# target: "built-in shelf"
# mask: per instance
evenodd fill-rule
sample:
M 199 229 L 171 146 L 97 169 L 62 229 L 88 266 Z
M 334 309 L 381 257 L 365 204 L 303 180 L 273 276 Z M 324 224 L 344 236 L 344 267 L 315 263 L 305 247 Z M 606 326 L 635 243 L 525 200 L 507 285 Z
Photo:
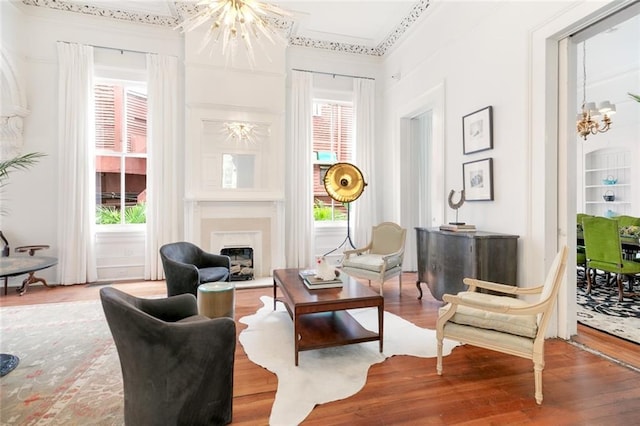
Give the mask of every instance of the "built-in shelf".
M 584 166 L 584 213 L 602 216 L 612 216 L 628 214 L 631 210 L 634 186 L 632 178 L 631 153 L 628 149 L 608 148 L 590 152 L 585 155 Z M 615 196 L 614 201 L 606 201 L 602 198 L 605 194 Z M 616 184 L 609 184 L 603 183 L 609 179 L 616 179 Z
M 617 205 L 622 205 L 631 204 L 631 202 L 621 201 L 587 201 L 586 204 L 598 204 Z
M 612 170 L 612 168 L 610 167 L 604 167 L 606 168 L 586 169 L 585 172 L 586 173 L 604 172 L 608 172 Z M 629 169 L 630 171 L 631 167 L 629 166 L 623 166 L 619 167 L 615 167 L 616 170 L 622 170 Z
M 630 184 L 602 184 L 598 185 L 585 185 L 585 188 L 610 188 L 625 187 L 629 187 L 632 185 Z

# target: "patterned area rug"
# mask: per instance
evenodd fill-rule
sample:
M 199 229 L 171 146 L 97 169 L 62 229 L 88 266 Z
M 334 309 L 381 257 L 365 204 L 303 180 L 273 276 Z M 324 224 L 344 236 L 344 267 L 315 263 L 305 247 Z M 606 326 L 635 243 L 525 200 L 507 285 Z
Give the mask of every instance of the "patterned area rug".
M 616 284 L 607 284 L 603 278 L 599 277 L 590 294 L 586 294 L 586 283 L 578 282 L 577 297 L 578 306 L 577 313 L 579 323 L 621 338 L 640 344 L 640 296 L 626 297 L 622 302 L 618 302 L 618 292 Z M 633 292 L 640 294 L 640 285 L 636 284 L 633 288 Z M 625 292 L 629 291 L 627 283 L 624 284 Z
M 62 303 L 0 308 L 0 352 L 16 355 L 20 360 L 18 366 L 0 380 L 0 397 L 2 408 L 0 415 L 0 425 L 98 425 L 102 426 L 123 425 L 123 397 L 121 373 L 117 353 L 99 301 Z

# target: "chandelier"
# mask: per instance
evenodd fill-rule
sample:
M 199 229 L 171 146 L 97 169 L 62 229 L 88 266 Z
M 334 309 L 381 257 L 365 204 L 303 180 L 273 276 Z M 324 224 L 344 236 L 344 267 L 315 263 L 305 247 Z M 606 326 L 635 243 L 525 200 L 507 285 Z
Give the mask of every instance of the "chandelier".
M 255 65 L 255 58 L 253 50 L 254 43 L 261 43 L 261 37 L 265 38 L 273 44 L 278 41 L 286 45 L 286 41 L 279 32 L 278 20 L 282 20 L 292 16 L 290 12 L 270 4 L 254 0 L 201 0 L 197 5 L 198 11 L 177 26 L 185 32 L 191 31 L 205 23 L 212 21 L 197 53 L 199 53 L 211 44 L 211 50 L 222 39 L 222 52 L 227 60 L 234 55 L 238 44 L 244 45 L 251 66 Z
M 586 102 L 586 39 L 583 43 L 583 92 L 582 111 L 578 114 L 576 127 L 578 133 L 585 141 L 590 134 L 595 135 L 598 133 L 603 133 L 609 130 L 611 125 L 611 121 L 610 116 L 616 113 L 616 106 L 608 101 L 601 101 L 597 106 L 595 102 Z M 597 120 L 602 114 L 602 122 L 598 124 Z
M 256 126 L 249 123 L 235 122 L 224 123 L 229 138 L 236 139 L 240 142 L 244 141 L 248 143 L 255 143 L 255 132 L 254 130 Z

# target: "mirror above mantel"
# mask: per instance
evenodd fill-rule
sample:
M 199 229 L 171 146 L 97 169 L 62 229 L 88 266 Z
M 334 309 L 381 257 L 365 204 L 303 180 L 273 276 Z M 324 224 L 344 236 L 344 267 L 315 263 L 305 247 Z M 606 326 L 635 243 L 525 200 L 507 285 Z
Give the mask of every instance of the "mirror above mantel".
M 284 113 L 269 112 L 250 108 L 246 110 L 233 106 L 212 106 L 198 105 L 189 109 L 186 125 L 193 136 L 186 144 L 185 161 L 189 165 L 186 169 L 185 192 L 186 202 L 217 201 L 250 201 L 254 200 L 275 201 L 282 200 L 284 189 Z
M 255 184 L 254 174 L 255 168 L 255 154 L 222 153 L 222 189 L 249 189 L 254 188 Z

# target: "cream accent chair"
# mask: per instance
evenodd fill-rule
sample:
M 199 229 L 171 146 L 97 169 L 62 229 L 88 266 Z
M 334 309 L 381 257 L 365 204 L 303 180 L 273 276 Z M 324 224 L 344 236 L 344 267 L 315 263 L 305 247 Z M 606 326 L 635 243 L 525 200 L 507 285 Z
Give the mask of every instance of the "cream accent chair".
M 383 295 L 383 283 L 393 277 L 399 276 L 400 292 L 402 287 L 402 267 L 406 235 L 406 229 L 392 222 L 384 222 L 372 227 L 371 241 L 366 247 L 344 251 L 344 258 L 342 262 L 342 271 L 351 276 L 368 280 L 370 286 L 372 281 L 380 282 L 380 294 Z
M 546 278 L 544 285 L 532 288 L 524 288 L 465 278 L 463 282 L 469 286 L 468 290 L 454 295 L 444 294 L 443 299 L 448 304 L 441 308 L 436 326 L 437 350 L 437 373 L 442 376 L 442 361 L 443 339 L 446 338 L 468 344 L 533 360 L 535 384 L 535 400 L 540 405 L 543 399 L 542 388 L 542 371 L 544 367 L 544 346 L 546 329 L 553 310 L 559 288 L 563 279 L 567 258 L 567 249 L 565 245 L 557 254 Z M 523 295 L 540 294 L 538 301 L 530 303 L 518 298 L 476 292 L 476 287 L 512 295 Z

